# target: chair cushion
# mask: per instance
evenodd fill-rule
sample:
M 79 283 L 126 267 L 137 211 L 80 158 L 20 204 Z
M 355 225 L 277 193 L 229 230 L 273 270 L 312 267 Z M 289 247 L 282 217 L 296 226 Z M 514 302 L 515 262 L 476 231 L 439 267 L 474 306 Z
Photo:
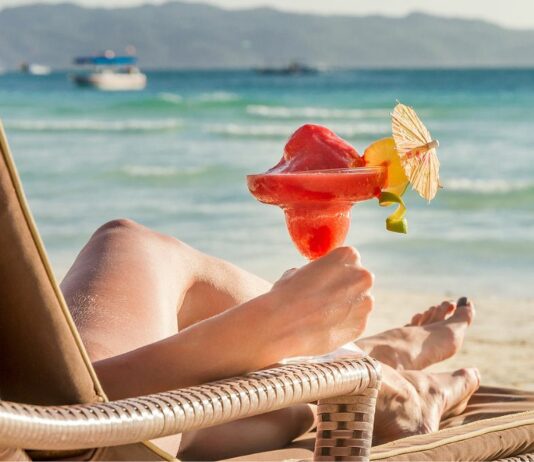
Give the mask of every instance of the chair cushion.
M 481 386 L 471 398 L 463 414 L 441 421 L 441 431 L 434 434 L 410 437 L 373 448 L 372 460 L 491 460 L 530 452 L 534 446 L 534 392 L 507 388 Z
M 481 420 L 460 426 L 448 428 L 432 434 L 412 436 L 373 448 L 371 460 L 382 461 L 469 461 L 492 460 L 534 452 L 534 410 L 522 413 Z
M 442 422 L 443 429 L 433 434 L 419 435 L 402 439 L 372 448 L 371 460 L 388 461 L 443 461 L 494 460 L 515 455 L 525 454 L 534 451 L 534 392 L 503 388 L 482 386 L 472 397 L 465 411 L 461 415 Z M 315 433 L 311 432 L 299 438 L 285 449 L 241 456 L 229 460 L 236 461 L 258 461 L 299 460 L 312 458 L 315 439 Z

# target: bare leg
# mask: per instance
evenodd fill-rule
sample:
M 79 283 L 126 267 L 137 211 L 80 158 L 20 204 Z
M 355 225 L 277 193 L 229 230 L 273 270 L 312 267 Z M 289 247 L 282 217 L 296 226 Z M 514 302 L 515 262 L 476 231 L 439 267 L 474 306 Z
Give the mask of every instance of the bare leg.
M 173 238 L 159 234 L 128 220 L 116 220 L 100 228 L 82 251 L 61 285 L 93 360 L 97 360 L 122 353 L 167 337 L 193 324 L 260 295 L 271 289 L 271 284 L 229 263 L 201 253 Z M 407 326 L 390 330 L 374 336 L 358 340 L 357 344 L 377 359 L 397 369 L 422 369 L 455 354 L 461 346 L 465 332 L 474 315 L 474 309 L 470 302 L 459 308 L 448 302 L 415 315 Z
M 115 220 L 99 228 L 82 251 L 60 285 L 92 360 L 96 361 L 123 353 L 170 336 L 194 323 L 255 297 L 269 290 L 270 284 L 228 263 L 203 254 L 175 239 L 152 231 L 129 220 Z
M 190 326 L 269 290 L 270 284 L 227 263 L 205 255 L 174 239 L 151 231 L 128 220 L 116 220 L 100 228 L 82 251 L 61 286 L 92 360 L 97 361 L 116 356 L 169 337 Z M 254 419 L 187 435 L 182 448 L 197 457 L 209 458 L 210 454 L 194 452 L 206 448 L 205 441 L 220 438 L 222 444 L 216 448 L 218 454 L 227 450 L 229 455 L 236 448 L 257 451 L 282 446 L 296 436 L 310 427 L 313 421 L 313 415 L 308 406 L 299 406 Z M 180 439 L 173 437 L 157 443 L 170 452 L 176 453 Z M 248 429 L 246 434 L 238 430 L 243 427 Z M 454 399 L 462 397 L 451 392 Z M 419 395 L 424 396 L 424 388 Z
M 269 290 L 270 284 L 225 262 L 205 255 L 173 238 L 156 233 L 129 220 L 115 220 L 99 228 L 81 252 L 62 282 L 61 287 L 90 357 L 93 362 L 116 356 L 174 335 L 181 329 Z M 292 411 L 281 410 L 268 417 L 276 430 L 271 441 L 268 433 L 261 434 L 268 447 L 279 444 L 283 438 L 286 443 L 299 434 L 303 426 L 308 427 L 313 424 L 313 416 L 307 406 L 301 406 Z M 176 455 L 181 440 L 176 437 L 169 437 L 157 441 L 157 445 Z M 236 446 L 237 440 L 229 439 L 227 444 Z

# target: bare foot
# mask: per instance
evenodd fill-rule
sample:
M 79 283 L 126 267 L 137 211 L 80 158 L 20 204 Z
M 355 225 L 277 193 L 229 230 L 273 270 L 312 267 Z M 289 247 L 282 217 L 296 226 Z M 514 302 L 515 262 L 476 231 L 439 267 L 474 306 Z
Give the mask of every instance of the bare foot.
M 465 408 L 469 399 L 479 387 L 480 383 L 479 372 L 475 369 L 461 369 L 451 373 L 429 373 L 421 371 L 409 371 L 399 372 L 392 369 L 387 366 L 383 366 L 383 382 L 378 396 L 374 428 L 374 444 L 381 444 L 408 436 L 433 432 L 439 430 L 439 424 L 442 419 L 460 414 Z
M 376 359 L 398 370 L 420 370 L 451 357 L 459 350 L 463 342 L 467 327 L 472 323 L 475 313 L 474 305 L 463 296 L 456 304 L 446 301 L 439 305 L 430 308 L 424 312 L 416 314 L 408 325 L 369 337 L 358 340 L 357 345 Z

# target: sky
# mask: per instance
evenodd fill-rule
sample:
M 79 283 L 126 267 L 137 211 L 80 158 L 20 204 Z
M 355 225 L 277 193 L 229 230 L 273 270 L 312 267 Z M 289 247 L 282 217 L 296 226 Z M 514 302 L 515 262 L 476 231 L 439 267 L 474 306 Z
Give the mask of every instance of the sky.
M 186 0 L 195 3 L 210 3 L 226 8 L 244 8 L 260 6 L 269 6 L 288 11 L 292 11 L 325 14 L 345 14 L 362 15 L 375 13 L 394 16 L 404 15 L 414 11 L 420 11 L 438 15 L 447 16 L 483 19 L 511 28 L 534 28 L 534 0 L 327 0 Z M 59 3 L 67 1 L 93 7 L 125 7 L 147 3 L 158 4 L 165 0 L 0 0 L 0 8 L 35 3 Z

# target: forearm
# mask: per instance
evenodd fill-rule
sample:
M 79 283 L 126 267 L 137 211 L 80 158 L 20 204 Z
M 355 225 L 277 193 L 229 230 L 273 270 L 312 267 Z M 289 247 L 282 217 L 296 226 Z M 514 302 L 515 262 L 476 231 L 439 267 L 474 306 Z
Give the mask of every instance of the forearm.
M 280 354 L 269 340 L 274 338 L 274 326 L 265 321 L 270 319 L 269 311 L 273 302 L 271 294 L 267 294 L 251 301 L 196 324 L 171 337 L 118 356 L 96 362 L 94 366 L 105 391 L 111 399 L 116 399 L 153 393 L 195 385 L 242 374 L 265 367 L 280 359 Z

